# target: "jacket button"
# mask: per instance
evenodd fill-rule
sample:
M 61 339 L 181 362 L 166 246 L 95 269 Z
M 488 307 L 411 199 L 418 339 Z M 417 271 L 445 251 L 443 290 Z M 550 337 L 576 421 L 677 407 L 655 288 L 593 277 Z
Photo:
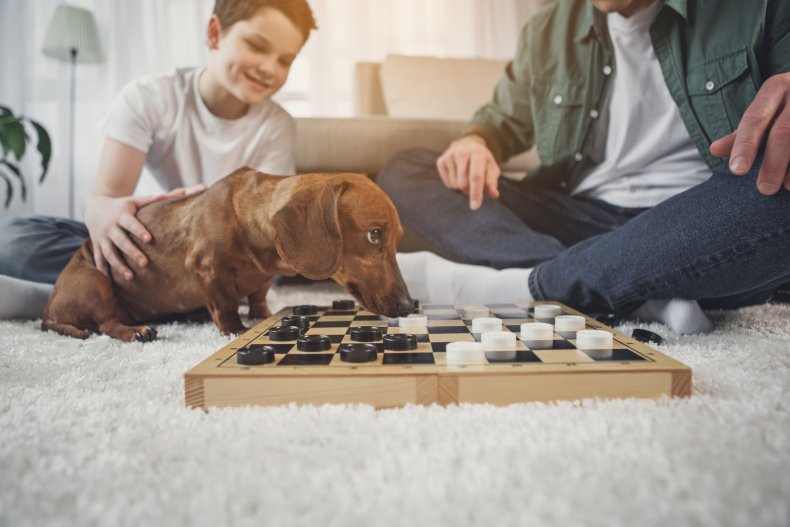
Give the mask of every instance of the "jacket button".
M 583 155 L 581 153 L 577 152 L 574 156 L 575 161 L 579 162 L 580 161 L 583 159 Z
M 592 119 L 596 119 L 599 115 L 599 113 L 596 109 L 592 109 L 589 114 Z
M 562 96 L 558 94 L 559 95 L 555 95 L 553 99 L 553 102 L 557 105 L 561 104 L 563 100 Z
M 605 65 L 602 70 L 604 75 L 607 76 L 611 74 L 612 73 L 612 69 L 610 65 Z
M 705 85 L 705 89 L 708 91 L 712 91 L 715 87 L 715 86 L 714 82 L 709 80 L 710 81 L 707 81 Z

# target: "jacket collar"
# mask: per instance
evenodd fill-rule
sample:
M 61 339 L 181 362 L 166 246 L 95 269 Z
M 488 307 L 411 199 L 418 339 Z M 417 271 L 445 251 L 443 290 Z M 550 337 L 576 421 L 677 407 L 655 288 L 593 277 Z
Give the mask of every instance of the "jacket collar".
M 574 42 L 582 42 L 595 33 L 601 38 L 606 34 L 606 15 L 594 7 L 590 0 L 583 0 L 584 4 L 581 15 L 582 19 L 579 24 L 574 38 Z M 659 8 L 659 12 L 665 7 L 673 10 L 679 14 L 684 20 L 687 20 L 687 4 L 688 0 L 657 0 L 662 4 Z

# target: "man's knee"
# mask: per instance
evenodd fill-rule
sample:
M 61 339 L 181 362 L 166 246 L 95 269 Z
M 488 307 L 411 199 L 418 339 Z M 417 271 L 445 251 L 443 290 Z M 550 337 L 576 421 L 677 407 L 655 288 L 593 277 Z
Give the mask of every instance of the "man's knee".
M 396 152 L 387 162 L 378 174 L 376 181 L 389 195 L 397 195 L 401 189 L 409 191 L 409 181 L 415 177 L 422 177 L 427 173 L 433 173 L 436 169 L 436 160 L 440 154 L 438 152 L 422 148 L 411 148 Z

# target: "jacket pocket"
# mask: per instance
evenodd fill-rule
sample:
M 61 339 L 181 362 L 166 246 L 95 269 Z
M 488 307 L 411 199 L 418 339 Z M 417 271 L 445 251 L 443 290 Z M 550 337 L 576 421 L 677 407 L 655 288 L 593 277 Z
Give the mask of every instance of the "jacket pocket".
M 742 48 L 735 51 L 725 53 L 688 68 L 687 87 L 693 108 L 709 138 L 714 140 L 733 131 L 738 125 L 743 114 L 756 95 L 757 91 L 749 71 L 747 48 Z
M 533 91 L 533 106 L 535 110 L 536 136 L 535 140 L 541 162 L 545 165 L 549 165 L 573 155 L 579 148 L 580 135 L 583 125 L 584 85 L 561 81 L 544 82 L 539 80 L 534 82 Z

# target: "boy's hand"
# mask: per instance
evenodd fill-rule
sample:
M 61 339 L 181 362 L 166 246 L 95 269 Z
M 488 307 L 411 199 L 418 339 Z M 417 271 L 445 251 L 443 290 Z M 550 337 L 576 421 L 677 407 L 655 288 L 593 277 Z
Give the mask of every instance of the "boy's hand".
M 93 244 L 95 265 L 100 271 L 109 276 L 110 267 L 130 281 L 134 275 L 118 252 L 135 261 L 141 267 L 148 265 L 148 259 L 127 234 L 131 233 L 147 244 L 152 240 L 151 234 L 136 217 L 137 210 L 150 203 L 186 196 L 207 189 L 203 183 L 189 187 L 180 187 L 162 195 L 141 197 L 135 196 L 117 198 L 108 196 L 96 195 L 90 198 L 90 204 L 85 213 L 85 219 Z
M 469 196 L 470 210 L 478 210 L 482 204 L 484 191 L 491 198 L 495 199 L 499 198 L 498 182 L 501 172 L 493 155 L 485 143 L 483 138 L 477 135 L 468 135 L 455 140 L 437 160 L 437 166 L 441 179 L 448 188 L 460 190 Z
M 744 114 L 736 131 L 715 141 L 710 148 L 711 153 L 718 157 L 729 157 L 729 168 L 733 174 L 742 175 L 748 172 L 753 164 L 760 145 L 767 131 L 766 146 L 762 163 L 757 179 L 757 187 L 762 194 L 771 195 L 779 191 L 782 185 L 790 191 L 790 73 L 776 74 L 767 79 Z
M 135 216 L 138 209 L 150 203 L 167 199 L 169 195 L 139 197 L 135 196 L 117 198 L 97 195 L 90 198 L 90 203 L 85 212 L 85 221 L 93 243 L 95 266 L 106 275 L 110 276 L 110 267 L 130 281 L 135 276 L 118 253 L 119 249 L 127 258 L 131 258 L 141 267 L 148 265 L 148 260 L 127 234 L 132 233 L 146 244 L 152 240 L 151 234 Z

